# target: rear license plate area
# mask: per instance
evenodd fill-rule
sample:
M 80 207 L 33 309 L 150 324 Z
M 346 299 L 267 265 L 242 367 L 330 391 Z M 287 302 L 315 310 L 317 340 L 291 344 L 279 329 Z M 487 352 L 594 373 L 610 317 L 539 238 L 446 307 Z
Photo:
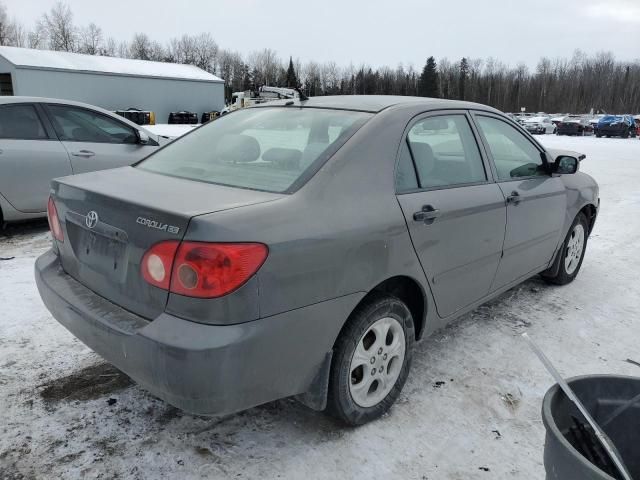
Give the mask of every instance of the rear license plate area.
M 123 231 L 103 224 L 94 229 L 90 229 L 72 220 L 67 222 L 67 231 L 72 249 L 78 262 L 110 280 L 118 283 L 123 282 L 126 277 L 127 262 L 127 236 Z

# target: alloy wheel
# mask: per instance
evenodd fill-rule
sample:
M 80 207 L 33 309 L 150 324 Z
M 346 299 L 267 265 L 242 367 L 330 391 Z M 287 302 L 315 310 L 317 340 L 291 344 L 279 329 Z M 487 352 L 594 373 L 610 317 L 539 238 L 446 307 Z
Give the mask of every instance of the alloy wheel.
M 400 374 L 405 358 L 406 342 L 403 328 L 399 321 L 390 317 L 384 317 L 373 323 L 365 332 L 359 340 L 351 360 L 349 388 L 352 399 L 358 405 L 365 408 L 374 406 L 383 400 L 393 388 Z
M 574 273 L 578 266 L 584 249 L 585 231 L 582 224 L 578 223 L 574 227 L 568 240 L 565 259 L 565 271 L 570 275 Z

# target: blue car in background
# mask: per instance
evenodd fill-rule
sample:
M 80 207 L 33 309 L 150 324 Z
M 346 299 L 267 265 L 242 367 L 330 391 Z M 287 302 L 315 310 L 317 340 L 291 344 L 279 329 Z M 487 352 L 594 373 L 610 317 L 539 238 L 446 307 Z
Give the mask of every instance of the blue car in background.
M 633 117 L 629 115 L 625 115 L 621 116 L 617 115 L 607 115 L 600 119 L 594 130 L 596 136 L 600 137 L 604 136 L 609 137 L 614 136 L 623 138 L 634 137 L 636 136 L 635 122 Z

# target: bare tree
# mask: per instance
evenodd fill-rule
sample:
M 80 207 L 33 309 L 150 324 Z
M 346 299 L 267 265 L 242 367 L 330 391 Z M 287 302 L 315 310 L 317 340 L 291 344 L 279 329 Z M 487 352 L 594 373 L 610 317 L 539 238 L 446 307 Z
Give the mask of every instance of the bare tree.
M 118 47 L 117 41 L 112 37 L 109 37 L 106 41 L 100 55 L 114 57 L 117 55 Z
M 10 45 L 10 40 L 12 33 L 11 31 L 12 27 L 11 23 L 10 23 L 5 4 L 0 4 L 0 45 Z
M 48 40 L 48 47 L 52 50 L 74 52 L 78 50 L 78 32 L 73 23 L 73 14 L 69 6 L 60 1 L 53 6 L 49 12 L 43 14 L 38 28 L 45 32 Z
M 81 29 L 79 37 L 80 38 L 79 51 L 86 54 L 95 55 L 101 54 L 103 50 L 103 36 L 102 29 L 92 22 L 86 27 Z
M 129 56 L 134 59 L 150 60 L 152 56 L 152 43 L 149 37 L 146 33 L 136 33 L 133 38 L 128 48 Z
M 211 72 L 215 71 L 217 62 L 218 52 L 219 49 L 217 44 L 209 33 L 203 33 L 194 38 L 195 58 L 194 66 L 195 65 L 204 70 Z

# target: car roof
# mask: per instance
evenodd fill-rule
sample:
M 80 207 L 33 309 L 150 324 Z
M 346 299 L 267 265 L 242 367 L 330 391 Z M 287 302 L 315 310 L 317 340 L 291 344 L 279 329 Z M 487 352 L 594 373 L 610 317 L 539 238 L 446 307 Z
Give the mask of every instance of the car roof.
M 80 106 L 94 109 L 98 110 L 105 111 L 105 110 L 97 106 L 81 102 L 74 101 L 70 100 L 50 98 L 46 97 L 22 96 L 2 96 L 0 99 L 0 104 L 21 103 L 45 103 L 62 104 Z
M 115 118 L 120 121 L 125 123 L 139 130 L 144 130 L 148 135 L 150 132 L 143 127 L 134 123 L 127 119 L 112 112 L 97 106 L 85 103 L 70 100 L 49 98 L 45 97 L 21 96 L 0 96 L 0 105 L 5 105 L 17 103 L 42 103 L 66 105 L 77 106 L 93 110 Z
M 262 108 L 293 103 L 294 106 L 321 108 L 353 110 L 377 113 L 391 107 L 408 107 L 423 106 L 428 110 L 447 109 L 480 109 L 495 112 L 499 111 L 485 105 L 470 102 L 423 97 L 384 95 L 338 95 L 334 96 L 325 96 L 311 97 L 303 102 L 297 99 L 271 101 L 260 104 L 251 108 Z

